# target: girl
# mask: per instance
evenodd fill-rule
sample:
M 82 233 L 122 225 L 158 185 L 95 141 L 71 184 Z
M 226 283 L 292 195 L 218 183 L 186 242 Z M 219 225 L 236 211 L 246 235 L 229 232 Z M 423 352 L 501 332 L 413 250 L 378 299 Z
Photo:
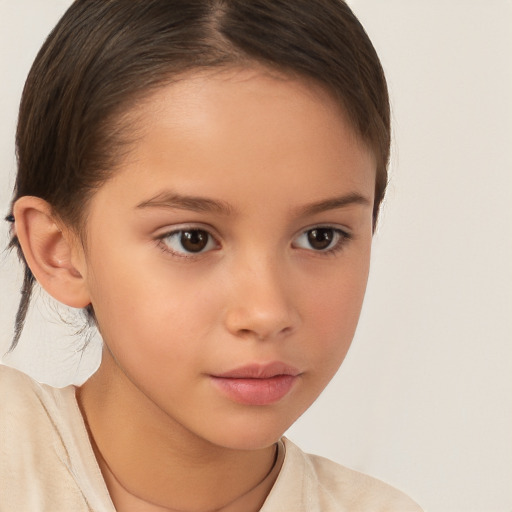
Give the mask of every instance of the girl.
M 337 511 L 418 511 L 417 505 L 392 487 L 318 457 L 308 455 L 281 436 L 321 393 L 344 359 L 355 331 L 367 281 L 372 234 L 386 186 L 389 149 L 389 108 L 385 80 L 378 58 L 362 27 L 342 0 L 76 0 L 47 39 L 30 72 L 22 98 L 17 136 L 18 171 L 11 211 L 12 241 L 26 267 L 13 347 L 20 336 L 34 280 L 59 302 L 82 309 L 103 335 L 104 347 L 100 368 L 83 386 L 58 389 L 36 383 L 17 371 L 1 367 L 0 384 L 2 391 L 0 493 L 0 511 Z

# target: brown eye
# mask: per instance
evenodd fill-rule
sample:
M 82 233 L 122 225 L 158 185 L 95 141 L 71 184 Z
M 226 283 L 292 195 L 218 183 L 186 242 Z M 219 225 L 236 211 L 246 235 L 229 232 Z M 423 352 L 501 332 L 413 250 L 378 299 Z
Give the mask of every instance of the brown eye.
M 209 235 L 206 231 L 200 230 L 192 230 L 188 231 L 181 231 L 181 238 L 180 242 L 184 249 L 189 252 L 200 252 L 205 249 L 208 243 L 209 239 Z
M 292 246 L 296 248 L 305 249 L 316 252 L 321 252 L 330 253 L 342 248 L 351 238 L 351 235 L 337 228 L 327 226 L 325 227 L 320 226 L 304 231 L 294 239 Z
M 186 256 L 192 254 L 197 254 L 215 249 L 217 245 L 215 239 L 207 231 L 200 229 L 181 229 L 168 234 L 161 238 L 162 241 L 170 252 L 174 253 L 181 256 Z
M 313 249 L 318 250 L 324 250 L 329 248 L 333 241 L 335 237 L 336 233 L 334 229 L 330 228 L 315 228 L 307 232 L 307 238 L 310 245 Z

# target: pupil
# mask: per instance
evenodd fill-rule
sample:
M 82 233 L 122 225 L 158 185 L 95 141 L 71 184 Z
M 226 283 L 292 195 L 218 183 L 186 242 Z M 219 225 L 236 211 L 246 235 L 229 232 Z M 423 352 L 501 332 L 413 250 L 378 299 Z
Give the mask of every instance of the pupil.
M 184 248 L 189 252 L 199 252 L 203 250 L 206 246 L 208 242 L 208 235 L 205 231 L 199 230 L 194 230 L 192 231 L 183 231 L 181 237 L 181 243 Z
M 313 248 L 318 250 L 322 250 L 328 248 L 332 242 L 334 233 L 333 229 L 327 228 L 319 228 L 308 231 L 308 241 Z

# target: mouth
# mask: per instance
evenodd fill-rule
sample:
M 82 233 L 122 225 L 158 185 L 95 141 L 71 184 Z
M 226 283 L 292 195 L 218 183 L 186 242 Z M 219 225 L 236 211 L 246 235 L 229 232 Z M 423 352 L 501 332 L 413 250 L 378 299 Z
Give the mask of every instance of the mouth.
M 238 368 L 216 375 L 210 375 L 211 380 L 215 387 L 231 400 L 238 403 L 248 405 L 267 405 L 275 403 L 281 400 L 293 389 L 301 374 L 298 369 L 280 362 L 263 365 L 255 364 Z

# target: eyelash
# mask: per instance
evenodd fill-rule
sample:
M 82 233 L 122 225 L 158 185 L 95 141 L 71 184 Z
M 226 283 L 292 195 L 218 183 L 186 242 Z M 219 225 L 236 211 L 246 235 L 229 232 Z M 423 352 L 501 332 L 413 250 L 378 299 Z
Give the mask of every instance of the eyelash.
M 203 227 L 191 226 L 184 226 L 179 229 L 175 229 L 165 233 L 157 237 L 158 246 L 166 253 L 179 258 L 190 259 L 195 259 L 208 252 L 210 252 L 215 249 L 202 250 L 197 252 L 182 252 L 171 249 L 165 240 L 177 235 L 187 233 L 201 232 L 206 234 L 208 238 L 206 247 L 212 241 L 219 247 L 220 245 L 215 236 L 211 234 L 209 230 Z M 294 242 L 300 237 L 306 236 L 310 233 L 316 230 L 325 230 L 332 231 L 337 239 L 332 247 L 323 250 L 307 249 L 303 249 L 322 256 L 334 255 L 343 250 L 348 242 L 353 239 L 353 235 L 342 229 L 327 225 L 318 225 L 306 229 L 294 238 Z M 300 249 L 299 246 L 294 248 Z
M 346 245 L 349 241 L 353 239 L 353 235 L 345 230 L 328 225 L 319 225 L 310 227 L 301 232 L 299 236 L 295 237 L 296 241 L 299 237 L 306 236 L 310 233 L 316 230 L 323 230 L 332 231 L 337 239 L 336 238 L 333 246 L 323 250 L 305 249 L 311 251 L 313 254 L 322 256 L 335 255 L 344 250 Z
M 185 233 L 201 232 L 206 234 L 208 238 L 207 243 L 208 244 L 213 240 L 216 245 L 220 245 L 215 236 L 211 234 L 207 228 L 196 226 L 185 226 L 165 233 L 157 237 L 158 246 L 166 253 L 179 258 L 188 259 L 194 259 L 211 250 L 194 253 L 194 252 L 185 253 L 179 252 L 169 247 L 165 240 L 177 235 Z

